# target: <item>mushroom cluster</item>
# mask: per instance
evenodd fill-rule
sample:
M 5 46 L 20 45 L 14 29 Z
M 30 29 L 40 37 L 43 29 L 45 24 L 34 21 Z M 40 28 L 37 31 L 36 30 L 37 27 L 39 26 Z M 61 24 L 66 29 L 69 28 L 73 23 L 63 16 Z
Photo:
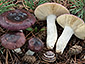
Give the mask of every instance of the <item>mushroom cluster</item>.
M 8 11 L 0 15 L 0 25 L 5 28 L 9 30 L 10 30 L 10 32 L 5 34 L 1 36 L 0 40 L 3 47 L 4 46 L 6 48 L 11 49 L 15 49 L 16 52 L 20 52 L 21 51 L 20 47 L 24 45 L 26 40 L 24 34 L 22 30 L 23 30 L 29 27 L 35 23 L 36 19 L 32 14 L 27 11 L 26 11 L 22 9 L 17 9 L 9 11 Z
M 46 42 L 48 50 L 49 49 L 53 49 L 55 45 L 55 42 L 56 44 L 56 53 L 61 52 L 61 54 L 62 54 L 66 46 L 73 34 L 77 36 L 77 37 L 81 39 L 85 39 L 85 24 L 83 20 L 71 14 L 68 13 L 70 13 L 68 9 L 60 4 L 56 3 L 45 3 L 40 5 L 35 9 L 34 13 L 36 17 L 40 20 L 47 20 L 47 38 Z M 11 31 L 1 36 L 0 41 L 3 47 L 4 46 L 5 48 L 12 49 L 10 50 L 15 49 L 15 51 L 19 53 L 19 52 L 22 53 L 20 47 L 24 45 L 26 40 L 25 37 L 25 36 L 22 30 L 23 30 L 29 27 L 35 23 L 36 19 L 32 14 L 27 11 L 26 11 L 22 9 L 18 9 L 14 10 L 8 11 L 0 15 L 0 24 L 2 27 L 7 29 Z M 33 55 L 36 51 L 36 53 L 42 50 L 44 46 L 43 42 L 38 38 L 34 37 L 35 38 L 31 38 L 28 42 L 29 46 L 28 44 L 28 49 L 29 49 L 26 53 L 26 55 Z M 44 53 L 42 57 L 43 60 L 50 62 L 54 62 L 56 60 L 55 55 L 53 52 L 49 51 L 45 53 Z M 55 22 L 57 19 L 57 23 L 64 28 L 64 29 L 61 35 L 58 39 L 58 41 L 57 38 L 58 37 L 56 24 Z M 16 32 L 13 32 L 14 31 Z M 57 44 L 56 42 L 57 41 Z M 50 60 L 52 61 L 49 61 Z
M 57 36 L 57 30 L 55 22 L 57 16 L 58 17 L 60 15 L 64 14 L 69 13 L 68 9 L 61 5 L 62 4 L 54 3 L 45 3 L 40 5 L 35 9 L 34 13 L 36 17 L 40 20 L 47 20 L 47 41 L 46 42 L 48 50 L 49 49 L 53 49 L 57 39 L 58 34 Z
M 73 34 L 77 36 L 77 37 L 81 39 L 85 39 L 85 28 L 84 21 L 76 16 L 71 14 L 70 15 L 68 9 L 61 5 L 62 4 L 54 3 L 45 3 L 40 5 L 35 9 L 34 13 L 36 17 L 40 20 L 47 20 L 47 38 L 46 42 L 48 50 L 49 49 L 53 49 L 55 44 L 56 43 L 56 51 L 57 53 L 61 52 L 61 54 L 62 54 L 66 46 L 70 39 Z M 64 28 L 64 29 L 61 35 L 58 39 L 58 41 L 57 38 L 58 34 L 57 33 L 57 28 L 55 22 L 56 19 L 57 21 L 57 23 Z M 57 41 L 57 44 L 56 42 Z

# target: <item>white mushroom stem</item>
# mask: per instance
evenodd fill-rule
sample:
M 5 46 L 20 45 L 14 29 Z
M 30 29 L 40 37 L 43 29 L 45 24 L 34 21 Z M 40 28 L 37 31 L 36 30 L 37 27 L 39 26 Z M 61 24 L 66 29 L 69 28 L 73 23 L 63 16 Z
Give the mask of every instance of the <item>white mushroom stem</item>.
M 16 48 L 18 49 L 14 49 L 15 52 L 21 54 L 22 52 L 20 48 Z
M 21 32 L 23 32 L 23 30 L 18 30 Z
M 57 38 L 57 30 L 55 22 L 56 16 L 54 15 L 51 15 L 47 16 L 47 48 L 49 49 L 53 49 L 54 46 L 56 42 Z
M 65 48 L 71 37 L 74 33 L 73 29 L 71 27 L 67 26 L 66 25 L 62 33 L 57 42 L 56 46 L 56 50 L 57 54 L 58 52 L 62 52 L 60 53 L 62 54 Z M 63 20 L 62 19 L 62 21 L 63 21 Z
M 29 50 L 24 54 L 28 55 L 32 55 L 36 52 L 34 52 L 30 50 Z

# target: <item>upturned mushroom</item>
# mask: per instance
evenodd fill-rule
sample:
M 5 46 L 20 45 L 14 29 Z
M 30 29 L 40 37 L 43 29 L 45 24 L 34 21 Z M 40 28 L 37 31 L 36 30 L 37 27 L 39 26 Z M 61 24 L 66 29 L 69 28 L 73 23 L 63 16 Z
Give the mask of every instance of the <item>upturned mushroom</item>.
M 48 51 L 44 53 L 41 58 L 43 58 L 41 59 L 47 62 L 51 62 L 51 63 L 55 61 L 56 59 L 56 57 L 55 53 L 51 51 Z
M 31 38 L 28 42 L 28 49 L 29 49 L 26 53 L 26 55 L 33 55 L 36 51 L 36 53 L 42 50 L 44 46 L 44 44 L 39 38 L 33 37 L 35 38 Z
M 57 38 L 57 30 L 55 22 L 56 17 L 63 14 L 68 13 L 69 13 L 68 9 L 61 5 L 62 4 L 54 3 L 45 3 L 40 5 L 35 9 L 34 13 L 36 17 L 40 20 L 47 20 L 47 42 L 46 42 L 48 50 L 49 49 L 53 49 L 54 46 L 56 42 Z
M 29 12 L 22 9 L 16 9 L 18 10 L 14 10 L 8 11 L 0 15 L 0 25 L 5 28 L 9 30 L 14 31 L 23 30 L 29 27 L 34 24 L 36 20 L 34 16 L 30 13 Z
M 8 49 L 12 50 L 15 49 L 13 50 L 19 49 L 15 52 L 21 53 L 21 51 L 20 47 L 24 45 L 26 40 L 24 35 L 23 32 L 10 32 L 8 33 L 7 33 L 1 36 L 0 41 L 2 46 L 3 46 Z
M 84 21 L 82 19 L 78 18 L 78 17 L 70 14 L 64 14 L 58 17 L 57 19 L 58 24 L 65 29 L 63 31 L 56 44 L 56 51 L 58 53 L 58 52 L 61 52 L 61 55 L 63 52 L 67 44 L 71 38 L 73 34 L 76 34 L 77 35 L 77 31 L 76 30 L 78 29 L 78 26 L 80 26 L 81 24 L 84 24 Z M 76 31 L 76 32 L 75 31 Z

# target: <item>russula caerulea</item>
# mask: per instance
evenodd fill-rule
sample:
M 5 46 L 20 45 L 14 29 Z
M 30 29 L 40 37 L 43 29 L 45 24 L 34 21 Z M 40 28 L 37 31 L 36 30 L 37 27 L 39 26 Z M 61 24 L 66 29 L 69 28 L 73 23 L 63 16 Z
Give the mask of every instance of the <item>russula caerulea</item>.
M 77 33 L 76 29 L 77 31 L 78 27 L 79 26 L 82 24 L 84 24 L 84 21 L 76 16 L 75 16 L 71 14 L 64 14 L 60 16 L 57 18 L 57 20 L 58 24 L 64 28 L 64 29 L 56 44 L 56 50 L 57 54 L 58 52 L 62 52 L 60 53 L 62 54 L 67 44 L 71 38 L 73 34 L 76 35 L 74 34 L 78 35 L 75 33 Z
M 50 51 L 48 51 L 44 53 L 41 58 L 45 61 L 48 62 L 54 62 L 56 60 L 56 56 L 54 52 Z
M 17 30 L 22 30 L 27 28 L 34 24 L 36 20 L 34 16 L 30 13 L 29 12 L 22 9 L 16 9 L 18 10 L 14 10 L 8 11 L 0 15 L 0 25 L 5 28 L 9 30 L 15 31 L 14 30 L 16 31 Z
M 56 17 L 63 14 L 68 13 L 69 13 L 68 9 L 61 5 L 62 4 L 54 3 L 45 3 L 40 5 L 35 9 L 34 13 L 36 17 L 40 20 L 47 20 L 47 41 L 46 42 L 48 50 L 49 49 L 53 49 L 57 39 L 57 30 L 55 22 Z
M 35 38 L 31 38 L 28 42 L 28 49 L 29 49 L 26 53 L 26 55 L 32 55 L 36 52 L 38 52 L 42 50 L 44 46 L 44 44 L 39 38 L 33 37 Z
M 11 50 L 15 49 L 15 50 L 18 49 L 19 50 L 16 52 L 21 52 L 21 49 L 19 49 L 17 48 L 19 48 L 24 45 L 26 40 L 24 34 L 21 32 L 10 32 L 8 33 L 7 33 L 1 36 L 0 41 L 2 46 L 3 46 L 8 49 L 12 49 Z

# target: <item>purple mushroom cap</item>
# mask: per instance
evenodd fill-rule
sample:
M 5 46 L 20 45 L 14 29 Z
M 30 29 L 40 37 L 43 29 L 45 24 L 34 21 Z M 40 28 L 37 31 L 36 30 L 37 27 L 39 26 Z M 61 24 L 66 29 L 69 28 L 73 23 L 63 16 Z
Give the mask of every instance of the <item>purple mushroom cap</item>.
M 38 38 L 34 38 L 36 37 L 32 38 L 28 41 L 29 46 L 28 44 L 28 47 L 31 51 L 38 52 L 42 50 L 44 46 L 44 43 Z
M 0 15 L 0 25 L 5 28 L 9 30 L 15 31 L 14 30 L 16 31 L 17 30 L 23 30 L 29 27 L 35 23 L 36 19 L 32 14 L 27 11 L 26 11 L 22 9 L 16 9 L 18 10 L 14 10 L 8 11 Z
M 0 41 L 2 46 L 3 46 L 8 49 L 14 49 L 19 48 L 24 45 L 26 40 L 24 34 L 21 32 L 13 32 L 11 33 L 7 33 L 1 36 Z

